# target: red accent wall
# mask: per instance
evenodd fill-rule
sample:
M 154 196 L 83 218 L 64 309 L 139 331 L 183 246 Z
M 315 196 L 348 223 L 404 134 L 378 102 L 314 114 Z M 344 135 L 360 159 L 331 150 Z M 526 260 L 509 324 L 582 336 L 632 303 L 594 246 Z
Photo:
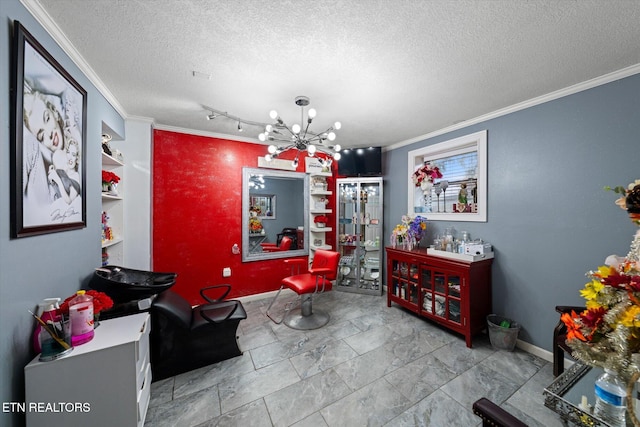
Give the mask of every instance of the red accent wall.
M 198 290 L 204 286 L 227 283 L 233 286 L 230 298 L 251 295 L 279 289 L 281 279 L 290 273 L 283 259 L 242 263 L 241 254 L 235 255 L 231 250 L 234 243 L 242 246 L 242 167 L 257 167 L 258 157 L 266 155 L 266 146 L 262 145 L 160 130 L 154 130 L 153 146 L 152 175 L 153 188 L 152 195 L 153 270 L 178 272 L 178 280 L 172 289 L 182 295 L 192 304 L 202 303 Z M 231 267 L 232 277 L 222 278 L 223 267 Z M 279 156 L 284 159 L 294 159 L 294 151 Z M 304 171 L 304 162 L 302 158 L 297 171 Z M 335 194 L 330 203 L 335 205 Z M 326 240 L 333 242 L 333 235 Z M 332 179 L 329 184 L 335 186 Z

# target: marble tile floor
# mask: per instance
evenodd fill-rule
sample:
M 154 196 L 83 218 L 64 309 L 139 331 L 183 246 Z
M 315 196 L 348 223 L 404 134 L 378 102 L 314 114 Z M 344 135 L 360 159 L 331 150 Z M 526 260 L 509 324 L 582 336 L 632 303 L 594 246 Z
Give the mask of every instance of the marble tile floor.
M 151 396 L 145 427 L 263 426 L 332 427 L 376 426 L 478 426 L 482 423 L 472 412 L 472 403 L 480 397 L 488 397 L 531 426 L 560 427 L 562 423 L 556 414 L 544 406 L 542 390 L 553 381 L 552 364 L 517 348 L 514 352 L 494 350 L 485 334 L 474 338 L 472 349 L 467 348 L 462 336 L 442 328 L 395 305 L 386 307 L 386 297 L 372 296 L 335 291 L 314 296 L 314 307 L 331 313 L 330 323 L 314 331 L 299 331 L 272 322 L 264 315 L 270 299 L 244 302 L 248 318 L 240 323 L 239 340 L 242 356 L 152 383 Z M 296 299 L 295 295 L 282 298 L 282 303 Z M 283 303 L 274 310 L 283 309 Z

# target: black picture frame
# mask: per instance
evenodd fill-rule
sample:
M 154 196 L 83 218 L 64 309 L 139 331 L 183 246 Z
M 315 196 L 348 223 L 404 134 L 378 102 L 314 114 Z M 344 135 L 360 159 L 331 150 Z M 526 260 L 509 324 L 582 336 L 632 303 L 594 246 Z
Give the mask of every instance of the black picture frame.
M 19 21 L 14 21 L 13 37 L 11 93 L 11 238 L 18 238 L 77 229 L 86 228 L 86 169 L 87 93 L 47 50 L 33 37 Z

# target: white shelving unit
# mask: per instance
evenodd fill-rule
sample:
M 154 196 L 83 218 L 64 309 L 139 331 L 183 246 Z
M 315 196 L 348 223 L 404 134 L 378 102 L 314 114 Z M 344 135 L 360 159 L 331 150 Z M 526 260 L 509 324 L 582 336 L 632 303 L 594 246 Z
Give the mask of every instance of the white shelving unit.
M 333 247 L 326 242 L 326 234 L 332 232 L 333 228 L 329 226 L 329 223 L 323 227 L 316 226 L 315 218 L 321 215 L 330 215 L 334 210 L 323 207 L 322 200 L 328 199 L 334 192 L 328 190 L 326 185 L 316 185 L 317 178 L 325 178 L 333 176 L 330 172 L 310 173 L 310 195 L 309 212 L 310 216 L 309 221 L 309 262 L 311 263 L 313 259 L 315 251 L 319 249 L 333 250 Z
M 108 260 L 105 264 L 122 265 L 124 258 L 124 163 L 102 151 L 102 170 L 111 171 L 120 177 L 120 181 L 117 186 L 117 194 L 113 194 L 106 192 L 102 192 L 102 211 L 105 212 L 108 218 L 108 224 L 111 228 L 112 232 L 112 238 L 108 240 L 102 239 L 102 252 L 108 254 Z

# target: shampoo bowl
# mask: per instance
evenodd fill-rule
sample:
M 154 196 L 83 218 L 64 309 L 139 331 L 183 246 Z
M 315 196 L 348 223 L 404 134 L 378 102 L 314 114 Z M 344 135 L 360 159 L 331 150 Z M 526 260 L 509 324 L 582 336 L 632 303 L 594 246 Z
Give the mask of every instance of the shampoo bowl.
M 116 303 L 121 303 L 148 298 L 171 288 L 175 284 L 177 273 L 160 273 L 138 270 L 116 266 L 109 265 L 95 269 L 95 271 L 89 283 L 89 287 L 95 290 L 103 292 L 110 296 Z

